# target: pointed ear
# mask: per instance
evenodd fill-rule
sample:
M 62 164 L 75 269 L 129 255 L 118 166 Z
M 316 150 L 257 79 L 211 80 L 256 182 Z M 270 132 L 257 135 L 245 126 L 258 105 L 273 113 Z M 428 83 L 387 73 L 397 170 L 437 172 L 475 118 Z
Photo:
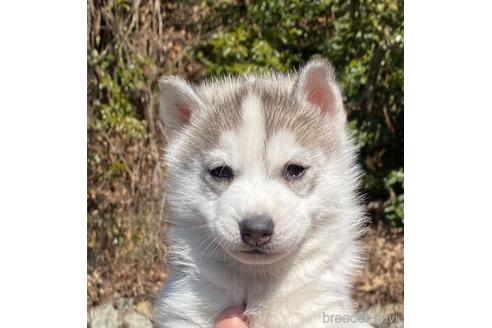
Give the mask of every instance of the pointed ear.
M 189 123 L 194 112 L 198 111 L 203 106 L 203 102 L 190 84 L 181 78 L 172 76 L 164 76 L 159 80 L 160 96 L 160 117 L 171 136 L 182 126 Z
M 294 95 L 299 101 L 310 104 L 319 110 L 321 114 L 325 116 L 330 120 L 334 120 L 340 124 L 345 124 L 346 116 L 343 106 L 343 101 L 340 89 L 336 81 L 333 67 L 328 61 L 317 59 L 309 62 L 300 72 L 299 77 L 294 88 Z

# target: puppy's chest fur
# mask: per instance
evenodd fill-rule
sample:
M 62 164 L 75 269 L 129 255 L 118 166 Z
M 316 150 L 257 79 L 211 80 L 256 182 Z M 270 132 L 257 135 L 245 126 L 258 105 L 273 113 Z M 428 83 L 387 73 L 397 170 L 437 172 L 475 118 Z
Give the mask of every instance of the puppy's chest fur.
M 331 271 L 323 262 L 307 261 L 301 265 L 291 264 L 289 269 L 282 267 L 272 268 L 270 272 L 240 272 L 228 265 L 223 265 L 213 262 L 199 264 L 204 274 L 200 276 L 202 286 L 209 285 L 203 289 L 209 297 L 215 295 L 216 299 L 209 299 L 210 302 L 216 304 L 216 308 L 212 307 L 208 315 L 215 317 L 221 312 L 225 305 L 232 306 L 245 305 L 249 328 L 265 328 L 312 327 L 323 326 L 322 313 L 350 313 L 351 309 L 344 289 L 340 288 L 343 284 L 337 277 L 336 272 Z M 210 288 L 216 288 L 218 292 L 210 293 Z

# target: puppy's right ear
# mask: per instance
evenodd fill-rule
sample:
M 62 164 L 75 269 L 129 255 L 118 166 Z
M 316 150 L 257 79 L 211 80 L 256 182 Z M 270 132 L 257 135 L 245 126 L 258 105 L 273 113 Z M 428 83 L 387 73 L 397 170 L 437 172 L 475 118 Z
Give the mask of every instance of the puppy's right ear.
M 160 97 L 160 117 L 171 137 L 175 132 L 184 125 L 189 123 L 193 115 L 197 111 L 203 106 L 203 102 L 190 84 L 181 78 L 172 76 L 166 76 L 159 79 Z
M 335 78 L 334 68 L 328 61 L 320 59 L 310 60 L 301 71 L 297 82 L 294 88 L 294 94 L 297 99 L 314 107 L 327 119 L 339 126 L 343 126 L 346 121 L 346 116 L 343 104 L 343 99 L 340 88 Z

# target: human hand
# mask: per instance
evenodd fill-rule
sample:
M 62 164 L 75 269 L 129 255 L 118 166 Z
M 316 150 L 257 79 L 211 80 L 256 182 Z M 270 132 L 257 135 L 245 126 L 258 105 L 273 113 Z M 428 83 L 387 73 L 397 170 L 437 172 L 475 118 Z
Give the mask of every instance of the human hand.
M 215 322 L 215 328 L 247 328 L 246 320 L 246 316 L 244 314 L 244 307 L 233 307 L 227 309 L 220 314 L 217 318 Z

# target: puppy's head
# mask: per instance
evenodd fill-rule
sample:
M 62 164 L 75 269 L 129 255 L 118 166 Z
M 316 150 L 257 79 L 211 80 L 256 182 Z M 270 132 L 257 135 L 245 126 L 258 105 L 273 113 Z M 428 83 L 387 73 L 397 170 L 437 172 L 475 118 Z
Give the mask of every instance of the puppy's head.
M 335 80 L 332 67 L 326 61 L 317 60 L 309 62 L 296 76 L 274 76 L 230 79 L 209 82 L 195 88 L 180 78 L 167 77 L 160 80 L 161 98 L 161 115 L 170 137 L 166 157 L 169 173 L 168 193 L 174 218 L 174 223 L 192 231 L 201 231 L 197 236 L 205 241 L 197 244 L 204 248 L 224 250 L 228 255 L 243 263 L 254 264 L 266 264 L 278 261 L 307 241 L 321 229 L 347 200 L 346 182 L 352 163 L 352 151 L 345 132 L 345 117 L 340 90 Z

